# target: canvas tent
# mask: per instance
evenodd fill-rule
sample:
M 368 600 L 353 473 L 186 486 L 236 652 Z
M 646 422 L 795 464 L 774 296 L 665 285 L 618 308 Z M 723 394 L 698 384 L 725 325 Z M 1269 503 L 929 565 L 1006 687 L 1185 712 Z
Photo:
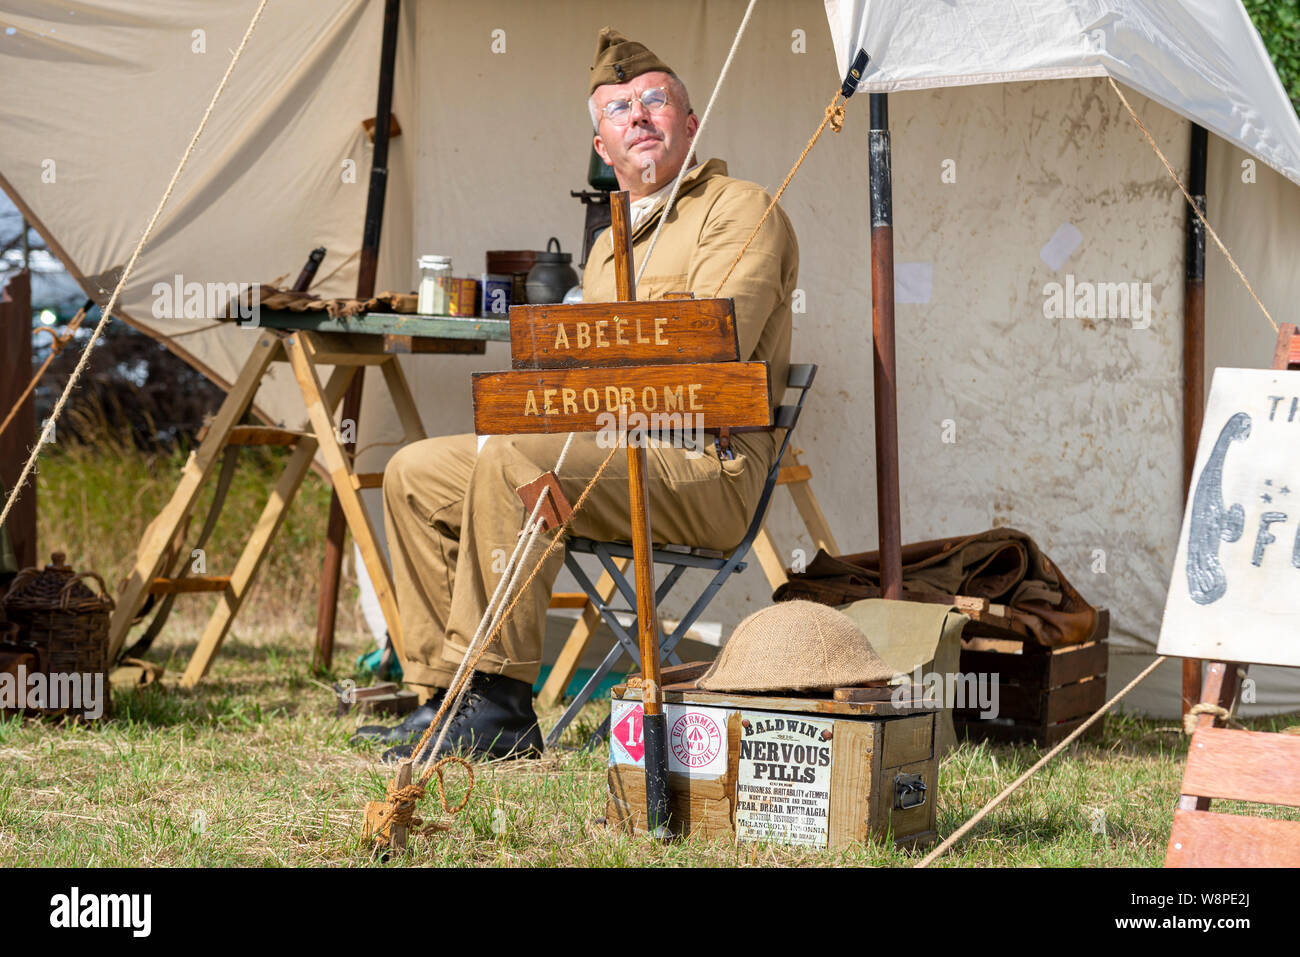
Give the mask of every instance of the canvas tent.
M 1300 297 L 1300 128 L 1244 11 L 1228 0 L 1110 3 L 1083 0 L 759 3 L 700 149 L 728 160 L 733 174 L 774 187 L 794 159 L 859 43 L 874 56 L 866 89 L 891 90 L 903 533 L 911 541 L 1008 524 L 1032 533 L 1087 597 L 1113 610 L 1112 685 L 1151 659 L 1182 510 L 1181 425 L 1184 201 L 1103 78 L 1114 75 L 1176 167 L 1186 165 L 1191 120 L 1210 128 L 1209 217 L 1279 321 Z M 583 98 L 594 33 L 607 22 L 646 42 L 679 70 L 701 110 L 745 9 L 744 0 L 670 0 L 650 6 L 618 0 L 569 0 L 563 5 L 408 0 L 403 4 L 394 109 L 404 133 L 393 141 L 378 288 L 411 289 L 418 253 L 450 253 L 460 273 L 480 272 L 485 249 L 580 245 L 581 209 L 567 191 L 583 187 L 590 130 Z M 155 318 L 152 289 L 159 281 L 263 281 L 295 272 L 313 245 L 329 247 L 323 275 L 359 247 L 370 149 L 359 122 L 373 114 L 382 4 L 372 0 L 271 3 L 122 298 L 122 314 L 225 383 L 233 377 L 253 334 L 195 318 Z M 91 293 L 105 300 L 257 4 L 117 0 L 71 5 L 35 2 L 0 16 L 0 182 Z M 805 311 L 795 316 L 795 359 L 823 366 L 799 441 L 840 544 L 855 550 L 875 547 L 866 172 L 867 102 L 850 100 L 845 131 L 818 144 L 782 201 L 799 235 Z M 1264 365 L 1274 334 L 1213 249 L 1207 275 L 1207 365 Z M 414 357 L 407 368 L 430 434 L 469 429 L 469 372 L 508 366 L 506 347 L 492 344 L 484 357 Z M 1150 324 L 1045 317 L 1043 287 L 1070 274 L 1078 281 L 1150 283 Z M 368 387 L 360 431 L 364 471 L 379 470 L 400 434 L 378 388 Z M 768 596 L 758 567 L 732 580 L 710 609 L 726 630 Z M 1257 712 L 1300 709 L 1300 673 L 1257 668 Z M 1178 666 L 1172 663 L 1132 695 L 1131 706 L 1162 715 L 1178 710 Z M 301 422 L 297 393 L 281 369 L 256 400 L 271 421 Z M 793 508 L 778 495 L 768 526 L 785 549 L 810 548 Z M 355 284 L 355 260 L 321 288 L 346 296 Z

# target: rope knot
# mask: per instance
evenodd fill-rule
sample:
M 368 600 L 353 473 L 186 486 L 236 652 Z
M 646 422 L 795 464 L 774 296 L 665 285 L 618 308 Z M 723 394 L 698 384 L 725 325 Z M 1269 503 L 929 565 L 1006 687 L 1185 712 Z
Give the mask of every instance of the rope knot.
M 389 808 L 384 817 L 384 824 L 388 825 L 405 826 L 413 832 L 423 824 L 423 819 L 416 817 L 414 812 L 420 799 L 424 796 L 426 790 L 423 785 L 414 783 L 399 787 L 393 781 L 387 785 L 387 796 Z
M 1196 731 L 1197 717 L 1202 714 L 1212 714 L 1218 719 L 1228 720 L 1233 713 L 1228 709 L 1213 703 L 1202 702 L 1194 705 L 1183 718 L 1184 733 L 1190 736 Z
M 827 106 L 825 112 L 829 120 L 833 132 L 837 133 L 842 130 L 845 117 L 845 109 L 842 103 Z

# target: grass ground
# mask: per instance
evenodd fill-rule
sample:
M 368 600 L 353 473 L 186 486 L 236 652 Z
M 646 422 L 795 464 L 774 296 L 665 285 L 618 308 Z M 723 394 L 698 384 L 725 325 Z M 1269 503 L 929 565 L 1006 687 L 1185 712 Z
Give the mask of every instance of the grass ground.
M 114 716 L 94 727 L 37 720 L 0 719 L 0 865 L 125 866 L 330 865 L 375 866 L 361 835 L 362 807 L 382 795 L 388 775 L 373 748 L 356 749 L 347 742 L 360 718 L 334 716 L 329 680 L 340 677 L 371 640 L 362 635 L 354 590 L 344 589 L 335 676 L 312 676 L 310 651 L 315 582 L 328 493 L 311 477 L 253 599 L 201 688 L 190 691 L 159 685 L 114 694 Z M 401 865 L 481 866 L 828 865 L 909 866 L 921 854 L 874 844 L 833 852 L 691 840 L 664 846 L 610 832 L 601 825 L 605 801 L 605 755 L 576 749 L 608 710 L 602 703 L 588 705 L 559 748 L 539 760 L 480 764 L 467 810 L 450 820 L 450 831 L 419 838 Z M 1156 866 L 1162 862 L 1187 745 L 1173 724 L 1111 717 L 1100 742 L 1076 745 L 1036 776 L 940 862 L 945 866 Z M 112 583 L 124 573 L 139 533 L 169 494 L 179 460 L 152 460 L 122 448 L 109 455 L 68 447 L 44 458 L 40 478 L 42 543 L 47 550 L 63 546 L 75 566 L 96 568 Z M 950 833 L 1040 756 L 1035 748 L 962 744 L 940 766 L 938 833 Z M 209 549 L 215 568 L 233 561 L 241 515 L 258 509 L 276 460 L 270 452 L 231 491 L 230 516 Z M 150 657 L 167 663 L 170 678 L 179 674 L 195 644 L 206 604 L 191 597 Z M 1253 728 L 1275 731 L 1296 720 L 1250 721 Z M 424 816 L 440 821 L 429 800 Z M 453 797 L 462 786 L 449 776 Z M 543 727 L 558 714 L 543 712 Z

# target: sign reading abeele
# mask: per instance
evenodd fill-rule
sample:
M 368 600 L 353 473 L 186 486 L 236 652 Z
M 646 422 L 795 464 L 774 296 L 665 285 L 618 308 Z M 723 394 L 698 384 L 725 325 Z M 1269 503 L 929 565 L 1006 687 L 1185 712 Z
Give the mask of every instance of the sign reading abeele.
M 732 302 L 728 299 L 702 300 L 593 303 L 562 306 L 534 305 L 511 307 L 510 315 L 512 367 L 516 369 L 567 368 L 589 366 L 601 367 L 692 362 L 734 362 L 740 358 Z
M 735 820 L 737 839 L 825 847 L 827 843 L 832 749 L 832 722 L 785 714 L 742 712 Z
M 1214 373 L 1158 644 L 1159 654 L 1224 661 L 1300 666 L 1300 604 L 1293 599 L 1300 586 L 1300 373 L 1274 370 L 1218 369 Z

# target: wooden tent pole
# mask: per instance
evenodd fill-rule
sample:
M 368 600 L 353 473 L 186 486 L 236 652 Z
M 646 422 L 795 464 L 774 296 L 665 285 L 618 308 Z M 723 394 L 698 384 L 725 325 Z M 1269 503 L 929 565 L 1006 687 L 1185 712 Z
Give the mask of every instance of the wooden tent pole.
M 362 300 L 371 298 L 374 294 L 388 172 L 388 158 L 400 0 L 385 0 L 385 4 L 372 163 L 355 298 Z M 321 588 L 318 600 L 317 658 L 321 667 L 328 670 L 332 664 L 337 605 L 346 521 L 337 493 L 331 493 L 326 546 L 321 573 Z M 353 423 L 353 437 L 359 420 L 364 373 L 363 369 L 353 376 L 343 403 L 342 419 Z M 355 453 L 355 441 L 345 443 L 345 453 L 349 458 Z
M 25 458 L 36 441 L 35 399 L 31 393 L 23 394 L 32 376 L 31 273 L 24 269 L 13 273 L 0 288 L 0 415 L 8 413 L 14 426 L 0 431 L 0 486 L 6 494 L 13 492 Z M 37 534 L 37 497 L 36 474 L 28 479 L 6 522 L 19 569 L 38 565 Z M 51 341 L 51 357 L 55 344 Z
M 901 599 L 901 532 L 895 347 L 891 147 L 888 116 L 888 94 L 874 94 L 870 94 L 869 172 L 871 213 L 871 273 L 874 358 L 873 362 L 877 499 L 882 595 L 888 599 Z
M 659 634 L 652 552 L 645 436 L 629 432 L 626 436 L 628 467 L 630 518 L 633 552 L 638 639 L 642 680 L 643 729 L 647 822 L 647 830 L 655 837 L 668 837 L 669 799 L 666 714 L 663 707 L 659 660 Z M 617 300 L 634 301 L 636 296 L 630 201 L 629 192 L 622 190 L 610 194 L 611 232 L 613 242 Z
M 1187 209 L 1186 230 L 1183 365 L 1183 471 L 1185 498 L 1189 491 L 1203 419 L 1204 401 L 1205 290 L 1204 286 L 1206 235 L 1203 223 L 1189 205 Z M 1202 214 L 1207 212 L 1206 179 L 1208 137 L 1206 129 L 1196 124 L 1192 124 L 1188 188 Z M 1182 680 L 1182 712 L 1185 716 L 1202 697 L 1202 660 L 1184 658 Z

